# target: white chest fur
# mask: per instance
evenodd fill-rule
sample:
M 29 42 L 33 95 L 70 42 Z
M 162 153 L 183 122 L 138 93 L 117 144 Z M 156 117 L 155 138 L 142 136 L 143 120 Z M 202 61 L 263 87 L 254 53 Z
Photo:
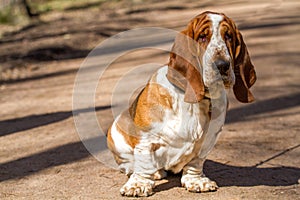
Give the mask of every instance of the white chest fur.
M 195 103 L 193 104 L 184 102 L 184 92 L 177 88 L 166 79 L 167 67 L 162 67 L 157 73 L 156 78 L 151 80 L 159 84 L 168 90 L 172 97 L 172 110 L 168 110 L 165 115 L 163 122 L 155 124 L 155 130 L 153 134 L 145 133 L 143 138 L 144 142 L 149 144 L 158 143 L 161 147 L 153 153 L 152 158 L 155 162 L 158 169 L 164 168 L 165 169 L 174 171 L 175 173 L 181 171 L 183 167 L 195 157 L 200 155 L 203 151 L 203 147 L 205 147 L 204 151 L 209 151 L 210 147 L 206 145 L 206 140 L 217 139 L 217 134 L 221 129 L 223 125 L 222 120 L 214 125 L 213 139 L 211 136 L 207 137 L 211 121 L 210 116 L 211 100 L 207 99 L 203 99 L 200 103 Z M 224 99 L 226 102 L 226 96 Z

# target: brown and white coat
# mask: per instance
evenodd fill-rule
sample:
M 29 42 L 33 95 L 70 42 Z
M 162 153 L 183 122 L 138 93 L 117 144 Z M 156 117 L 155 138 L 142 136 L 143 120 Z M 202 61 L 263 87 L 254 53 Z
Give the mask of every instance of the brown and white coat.
M 193 192 L 213 191 L 217 189 L 216 183 L 204 176 L 202 169 L 205 158 L 215 144 L 219 133 L 223 126 L 228 104 L 225 89 L 232 88 L 237 99 L 242 102 L 250 102 L 255 99 L 249 90 L 257 78 L 242 36 L 232 20 L 220 13 L 204 12 L 191 20 L 186 29 L 179 34 L 175 40 L 168 65 L 160 68 L 151 78 L 148 83 L 129 108 L 116 118 L 108 132 L 107 139 L 109 148 L 112 152 L 121 171 L 130 176 L 128 181 L 120 190 L 121 194 L 127 196 L 148 196 L 152 194 L 155 184 L 154 180 L 162 178 L 166 175 L 165 170 L 170 170 L 176 173 L 183 171 L 181 182 L 186 189 Z

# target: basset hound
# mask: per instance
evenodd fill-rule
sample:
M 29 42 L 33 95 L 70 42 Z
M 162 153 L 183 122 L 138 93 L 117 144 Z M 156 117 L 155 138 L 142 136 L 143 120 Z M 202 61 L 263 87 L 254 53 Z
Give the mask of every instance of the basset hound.
M 127 182 L 120 190 L 121 195 L 128 196 L 148 196 L 152 194 L 156 179 L 160 179 L 166 176 L 165 169 L 176 173 L 182 172 L 181 184 L 190 192 L 200 192 L 215 191 L 218 187 L 216 183 L 205 176 L 203 172 L 203 164 L 208 154 L 212 149 L 223 126 L 228 104 L 225 89 L 233 89 L 236 98 L 241 102 L 251 102 L 255 99 L 249 89 L 256 80 L 256 74 L 241 34 L 232 20 L 221 13 L 205 12 L 193 18 L 182 32 L 176 38 L 170 56 L 168 65 L 162 67 L 157 70 L 129 108 L 117 117 L 108 131 L 107 136 L 107 143 L 121 171 L 127 174 L 129 178 Z

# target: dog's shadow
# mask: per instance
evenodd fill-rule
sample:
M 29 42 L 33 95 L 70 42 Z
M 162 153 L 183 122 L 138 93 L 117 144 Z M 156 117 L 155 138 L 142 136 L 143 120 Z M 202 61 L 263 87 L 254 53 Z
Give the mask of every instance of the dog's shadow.
M 263 168 L 253 167 L 255 166 L 245 167 L 233 166 L 216 162 L 211 160 L 207 160 L 204 165 L 204 172 L 206 176 L 213 180 L 217 182 L 218 186 L 222 187 L 227 186 L 238 186 L 242 187 L 251 186 L 258 186 L 262 185 L 271 186 L 287 186 L 297 184 L 300 177 L 300 168 L 290 167 L 281 167 Z M 155 189 L 156 192 L 168 190 L 175 187 L 181 187 L 180 178 L 182 174 L 176 174 L 168 173 L 167 182 L 162 183 L 157 185 Z

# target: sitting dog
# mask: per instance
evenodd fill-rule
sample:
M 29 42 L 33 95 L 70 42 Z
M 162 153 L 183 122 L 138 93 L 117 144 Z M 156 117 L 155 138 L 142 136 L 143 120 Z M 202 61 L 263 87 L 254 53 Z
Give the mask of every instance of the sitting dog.
M 207 155 L 216 143 L 217 137 L 223 126 L 228 104 L 225 89 L 232 88 L 237 99 L 241 102 L 251 102 L 255 99 L 249 89 L 256 80 L 256 74 L 241 34 L 232 20 L 221 13 L 205 12 L 192 19 L 185 29 L 176 38 L 173 46 L 168 65 L 160 68 L 152 76 L 147 84 L 129 108 L 117 117 L 108 131 L 107 138 L 108 145 L 121 171 L 129 175 L 129 180 L 120 190 L 121 194 L 127 196 L 148 196 L 152 194 L 155 184 L 154 180 L 164 178 L 166 174 L 165 169 L 176 173 L 182 172 L 181 184 L 190 192 L 199 192 L 215 191 L 218 187 L 216 183 L 205 176 L 203 172 L 203 164 Z

